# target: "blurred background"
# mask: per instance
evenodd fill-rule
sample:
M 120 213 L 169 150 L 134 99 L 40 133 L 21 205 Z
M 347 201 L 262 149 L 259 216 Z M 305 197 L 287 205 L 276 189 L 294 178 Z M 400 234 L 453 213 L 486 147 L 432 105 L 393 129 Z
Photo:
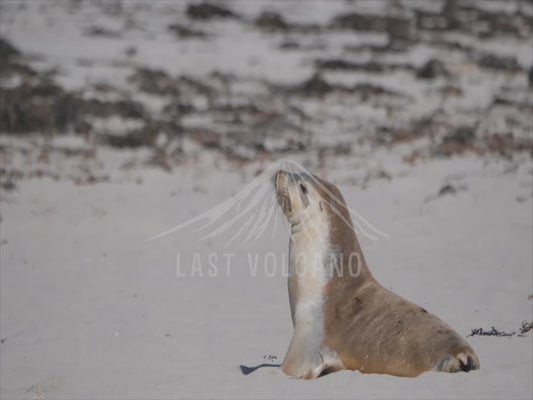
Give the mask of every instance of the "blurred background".
M 18 179 L 37 174 L 61 177 L 74 171 L 56 171 L 50 159 L 66 156 L 80 171 L 69 178 L 84 183 L 113 178 L 89 161 L 99 157 L 99 149 L 141 150 L 141 154 L 116 162 L 112 168 L 146 164 L 170 171 L 206 153 L 237 163 L 303 156 L 309 165 L 322 166 L 330 158 L 368 154 L 378 148 L 404 145 L 402 156 L 407 164 L 427 157 L 447 157 L 463 153 L 511 157 L 515 152 L 531 151 L 533 96 L 533 5 L 527 1 L 237 1 L 215 2 L 160 1 L 2 1 L 0 23 L 1 106 L 0 123 L 3 187 L 12 187 Z M 24 169 L 13 159 L 24 158 Z
M 533 342 L 519 330 L 533 322 L 533 9 L 532 1 L 404 0 L 274 1 L 0 0 L 0 398 L 12 398 L 354 398 L 354 393 L 363 398 L 533 398 Z M 213 235 L 204 241 L 189 227 L 148 243 L 146 239 L 223 204 L 275 161 L 290 159 L 339 186 L 349 206 L 385 236 L 358 235 L 371 271 L 384 286 L 435 313 L 465 337 L 474 331 L 513 333 L 507 337 L 477 335 L 468 339 L 481 360 L 481 370 L 468 374 L 425 374 L 415 381 L 343 371 L 307 383 L 288 378 L 277 368 L 261 368 L 246 377 L 238 367 L 282 362 L 292 331 L 286 283 L 281 267 L 287 260 L 288 224 L 248 245 L 243 240 Z M 265 211 L 241 196 L 236 205 L 259 217 Z M 258 255 L 258 274 L 251 274 L 248 254 Z M 276 263 L 273 276 L 268 276 L 268 253 Z M 242 221 L 233 224 L 233 232 L 241 232 Z

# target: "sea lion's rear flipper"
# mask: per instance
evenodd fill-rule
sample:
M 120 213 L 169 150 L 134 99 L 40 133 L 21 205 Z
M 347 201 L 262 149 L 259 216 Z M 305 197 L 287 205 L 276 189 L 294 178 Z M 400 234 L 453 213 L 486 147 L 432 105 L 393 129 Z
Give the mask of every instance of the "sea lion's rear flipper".
M 304 326 L 296 324 L 294 332 L 289 347 L 282 366 L 282 370 L 287 374 L 298 378 L 307 379 L 313 379 L 319 376 L 326 367 L 325 363 L 320 351 L 320 339 L 317 334 L 313 335 L 313 331 L 311 325 Z
M 447 372 L 457 372 L 461 371 L 468 372 L 472 370 L 476 370 L 480 368 L 480 364 L 478 358 L 473 352 L 469 351 L 465 351 L 460 353 L 454 356 L 450 355 L 445 357 L 439 362 L 435 368 L 436 371 Z

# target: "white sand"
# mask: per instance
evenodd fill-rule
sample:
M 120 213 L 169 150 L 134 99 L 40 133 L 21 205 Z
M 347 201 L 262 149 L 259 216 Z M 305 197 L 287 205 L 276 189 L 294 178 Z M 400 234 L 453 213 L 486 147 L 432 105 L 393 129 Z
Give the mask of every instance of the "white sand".
M 244 187 L 269 161 L 257 161 L 240 168 L 190 142 L 183 145 L 192 156 L 169 173 L 144 165 L 149 150 L 113 151 L 98 147 L 94 158 L 82 161 L 52 152 L 48 164 L 37 161 L 44 142 L 39 137 L 17 138 L 0 136 L 0 144 L 13 151 L 1 164 L 28 173 L 40 168 L 59 179 L 46 177 L 16 180 L 16 190 L 0 192 L 0 399 L 334 398 L 533 399 L 533 335 L 505 337 L 468 337 L 481 362 L 481 371 L 453 374 L 426 373 L 414 379 L 341 371 L 310 382 L 290 378 L 275 367 L 265 367 L 245 376 L 239 367 L 282 363 L 292 332 L 284 266 L 288 244 L 287 226 L 279 216 L 274 236 L 270 231 L 249 245 L 238 240 L 225 247 L 229 233 L 200 241 L 201 233 L 187 229 L 148 243 L 145 239 L 216 206 Z M 437 315 L 466 337 L 474 327 L 517 333 L 523 321 L 533 321 L 533 223 L 533 162 L 528 154 L 515 154 L 513 160 L 468 154 L 441 160 L 419 159 L 413 167 L 401 161 L 419 142 L 373 151 L 357 144 L 349 157 L 332 156 L 320 167 L 312 154 L 296 155 L 298 162 L 310 161 L 312 171 L 339 185 L 349 205 L 390 237 L 376 241 L 360 237 L 370 269 L 382 284 Z M 2 3 L 0 33 L 30 57 L 33 68 L 59 68 L 58 82 L 66 89 L 86 88 L 94 82 L 107 82 L 131 92 L 134 99 L 147 100 L 126 79 L 138 65 L 161 68 L 172 74 L 190 74 L 200 78 L 215 69 L 251 79 L 242 81 L 242 91 L 261 91 L 260 79 L 293 84 L 306 80 L 313 70 L 311 61 L 324 55 L 322 50 L 280 51 L 281 36 L 263 34 L 247 25 L 224 22 L 196 26 L 216 35 L 211 41 L 178 41 L 165 29 L 169 23 L 186 21 L 183 2 L 155 2 L 132 13 L 136 28 L 126 29 L 131 1 L 119 18 L 104 17 L 101 7 L 84 3 L 80 12 L 69 12 L 64 3 L 47 1 L 20 8 L 16 2 Z M 319 140 L 345 142 L 390 120 L 383 105 L 305 100 L 300 107 L 316 118 L 308 128 Z M 445 111 L 458 122 L 479 118 L 479 108 L 500 92 L 531 100 L 531 91 L 518 90 L 526 85 L 526 76 L 484 72 L 472 77 L 469 72 L 455 83 L 464 89 L 464 97 L 445 103 Z M 248 1 L 235 4 L 246 18 L 254 18 L 262 9 L 278 9 L 289 21 L 325 23 L 340 11 L 354 10 L 355 3 L 273 3 Z M 443 81 L 428 83 L 409 77 L 411 102 L 394 115 L 399 121 L 425 115 L 440 103 L 434 91 Z M 514 41 L 488 40 L 476 45 L 505 54 L 515 54 L 525 69 L 533 59 L 529 38 Z M 329 37 L 310 38 L 309 42 L 328 43 L 329 57 L 339 56 L 345 39 L 356 44 L 362 38 L 336 32 Z M 454 64 L 457 54 L 419 46 L 399 60 L 420 63 L 437 54 Z M 124 33 L 117 39 L 84 36 L 83 31 L 94 24 Z M 388 88 L 406 87 L 405 72 L 373 77 Z M 60 147 L 91 147 L 80 138 L 67 136 L 53 139 L 48 143 Z M 370 81 L 364 74 L 325 74 L 331 82 Z M 75 179 L 85 180 L 89 171 L 99 177 L 109 175 L 109 182 L 78 186 Z M 482 117 L 490 130 L 505 120 L 496 113 Z M 134 43 L 138 54 L 130 61 L 123 52 Z M 447 183 L 457 189 L 456 194 L 437 195 Z M 380 43 L 384 35 L 370 34 L 362 39 Z M 363 7 L 371 9 L 379 2 L 365 2 Z M 379 171 L 385 171 L 392 179 L 379 178 Z M 249 264 L 258 256 L 257 271 Z M 458 42 L 472 42 L 461 36 Z
M 2 199 L 2 224 L 1 269 L 1 337 L 7 339 L 1 346 L 1 398 L 30 398 L 42 394 L 46 398 L 304 398 L 530 398 L 532 393 L 533 350 L 531 337 L 469 337 L 481 361 L 482 370 L 466 374 L 427 373 L 414 380 L 344 371 L 308 383 L 287 377 L 277 368 L 261 368 L 245 377 L 238 367 L 270 363 L 264 356 L 275 356 L 274 364 L 282 361 L 292 330 L 282 262 L 277 262 L 275 275 L 271 278 L 267 253 L 286 254 L 288 235 L 282 225 L 273 239 L 269 235 L 250 246 L 233 245 L 228 249 L 221 238 L 198 242 L 191 232 L 180 232 L 147 244 L 144 239 L 215 205 L 243 186 L 234 173 L 219 171 L 193 181 L 207 192 L 196 192 L 189 186 L 192 172 L 178 171 L 172 174 L 140 169 L 143 183 L 101 184 L 79 187 L 67 182 L 45 179 L 22 182 L 15 198 Z M 505 174 L 506 164 L 465 158 L 419 164 L 391 182 L 377 181 L 366 190 L 340 185 L 349 205 L 391 236 L 378 241 L 363 240 L 363 248 L 374 275 L 386 286 L 440 316 L 466 337 L 473 328 L 494 326 L 503 331 L 517 331 L 523 320 L 531 320 L 532 267 L 532 162 L 526 161 L 514 172 Z M 428 201 L 447 180 L 465 189 Z M 248 252 L 261 256 L 255 278 L 248 262 Z M 218 254 L 217 274 L 211 278 L 207 255 Z M 191 270 L 195 252 L 201 254 L 201 269 Z M 228 277 L 223 253 L 233 253 Z M 176 254 L 181 254 L 180 271 L 176 270 Z

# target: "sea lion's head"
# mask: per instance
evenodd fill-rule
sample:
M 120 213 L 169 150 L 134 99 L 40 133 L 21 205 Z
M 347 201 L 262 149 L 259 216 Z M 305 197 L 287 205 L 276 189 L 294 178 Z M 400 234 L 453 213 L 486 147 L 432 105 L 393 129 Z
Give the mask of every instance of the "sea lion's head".
M 274 177 L 274 184 L 278 203 L 289 222 L 293 227 L 299 224 L 303 221 L 311 221 L 315 224 L 335 224 L 335 226 L 345 226 L 353 231 L 353 225 L 348 208 L 342 195 L 338 188 L 333 184 L 319 177 L 306 172 L 290 172 L 283 170 L 279 170 Z
M 289 222 L 293 226 L 300 224 L 302 221 L 312 219 L 315 221 L 326 218 L 323 199 L 317 178 L 307 173 L 301 172 L 299 173 L 280 170 L 274 175 L 274 184 L 278 203 Z

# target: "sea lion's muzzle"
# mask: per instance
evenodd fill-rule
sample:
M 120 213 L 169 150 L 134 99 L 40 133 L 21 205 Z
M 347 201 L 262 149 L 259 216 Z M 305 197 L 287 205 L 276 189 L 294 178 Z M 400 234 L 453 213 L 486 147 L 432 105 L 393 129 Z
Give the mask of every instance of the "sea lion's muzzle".
M 274 179 L 274 184 L 278 203 L 286 216 L 289 216 L 293 211 L 290 198 L 289 187 L 294 180 L 293 174 L 282 170 L 276 172 Z
M 311 202 L 310 199 L 314 192 L 310 192 L 312 186 L 307 176 L 300 173 L 289 172 L 282 170 L 278 170 L 274 177 L 274 184 L 276 192 L 277 201 L 286 217 L 293 227 L 302 221 L 302 220 L 309 211 Z

